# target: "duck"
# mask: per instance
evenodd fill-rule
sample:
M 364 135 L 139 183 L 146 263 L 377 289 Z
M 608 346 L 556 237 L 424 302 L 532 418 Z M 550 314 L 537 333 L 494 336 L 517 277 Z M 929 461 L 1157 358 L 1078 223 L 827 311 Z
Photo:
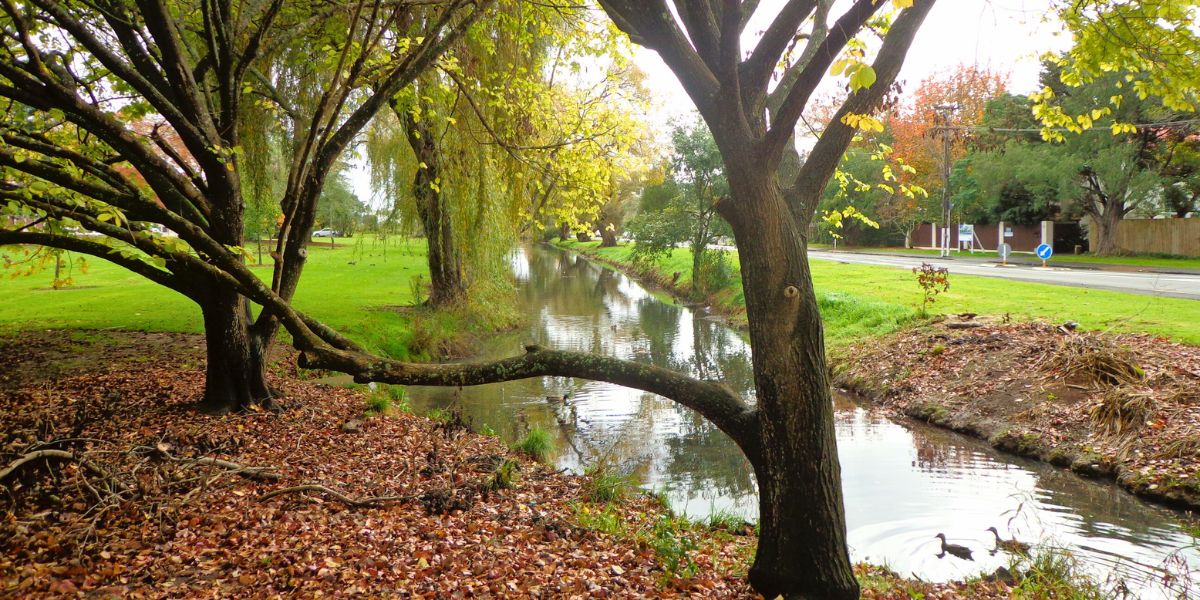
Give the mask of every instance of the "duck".
M 572 392 L 569 391 L 561 395 L 548 395 L 545 397 L 547 402 L 558 403 L 565 402 L 571 398 Z
M 964 546 L 955 544 L 947 544 L 944 533 L 938 533 L 935 537 L 941 539 L 941 554 L 950 554 L 961 559 L 973 561 L 972 552 L 970 549 Z
M 1002 539 L 995 527 L 990 527 L 985 530 L 992 532 L 995 537 L 995 547 L 1008 553 L 1024 555 L 1028 555 L 1031 547 L 1030 544 L 1013 539 Z

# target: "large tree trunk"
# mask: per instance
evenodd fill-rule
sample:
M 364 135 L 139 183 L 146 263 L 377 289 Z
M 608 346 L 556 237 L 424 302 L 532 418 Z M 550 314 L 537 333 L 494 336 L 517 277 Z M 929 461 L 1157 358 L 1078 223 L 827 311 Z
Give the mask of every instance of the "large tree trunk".
M 615 247 L 617 244 L 617 234 L 616 229 L 606 226 L 601 229 L 601 247 Z
M 759 415 L 760 456 L 750 456 L 759 485 L 760 539 L 749 577 L 754 588 L 768 598 L 781 594 L 805 598 L 857 598 L 859 590 L 848 555 L 840 471 L 835 438 L 832 401 L 826 368 L 822 328 L 801 230 L 793 219 L 778 217 L 790 214 L 770 173 L 746 177 L 729 176 L 735 200 L 725 200 L 718 208 L 736 231 L 746 304 Z
M 437 183 L 440 176 L 440 157 L 435 139 L 424 122 L 415 120 L 410 111 L 393 108 L 404 120 L 408 142 L 422 168 L 417 169 L 412 187 L 419 217 L 422 223 L 428 244 L 427 260 L 431 278 L 428 304 L 433 307 L 445 307 L 457 305 L 466 299 L 466 291 L 461 252 L 455 239 L 453 223 Z
M 1121 218 L 1120 211 L 1107 206 L 1104 213 L 1099 215 L 1092 215 L 1091 223 L 1096 229 L 1096 247 L 1091 249 L 1092 253 L 1099 256 L 1111 256 L 1121 254 L 1122 250 L 1117 243 L 1117 231 Z
M 200 406 L 201 411 L 216 414 L 223 414 L 247 409 L 255 405 L 271 407 L 274 394 L 266 382 L 265 363 L 269 341 L 251 332 L 251 320 L 246 299 L 223 286 L 212 285 L 200 303 L 204 320 L 207 356 L 205 390 Z

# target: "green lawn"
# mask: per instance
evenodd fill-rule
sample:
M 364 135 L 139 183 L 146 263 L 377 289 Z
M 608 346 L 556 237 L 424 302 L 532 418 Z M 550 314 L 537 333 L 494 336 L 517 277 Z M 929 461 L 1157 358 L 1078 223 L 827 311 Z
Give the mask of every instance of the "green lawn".
M 427 358 L 434 344 L 465 331 L 478 333 L 516 323 L 517 314 L 493 309 L 504 304 L 497 295 L 475 302 L 489 307 L 488 311 L 468 310 L 456 315 L 410 309 L 416 281 L 427 280 L 424 241 L 393 239 L 385 244 L 368 235 L 339 240 L 336 250 L 320 243 L 310 247 L 310 257 L 295 300 L 298 307 L 369 346 L 401 358 Z M 10 267 L 0 282 L 0 331 L 23 329 L 119 329 L 198 332 L 203 328 L 199 309 L 186 298 L 98 259 L 91 259 L 85 273 L 76 265 L 70 288 L 51 290 L 52 267 L 29 276 L 18 276 L 19 267 Z M 1152 333 L 1200 345 L 1200 304 L 1195 301 L 965 276 L 952 276 L 950 291 L 940 296 L 932 311 L 950 313 L 1010 314 L 1014 319 L 1076 320 L 1085 328 Z M 827 326 L 827 339 L 832 349 L 858 338 L 890 332 L 912 319 L 921 296 L 912 274 L 908 270 L 813 261 L 813 276 Z M 657 268 L 668 278 L 678 270 L 682 284 L 690 284 L 690 252 L 678 249 Z M 571 243 L 561 245 L 595 253 L 617 262 L 628 262 L 631 245 L 600 249 L 597 243 Z M 743 305 L 736 258 L 731 261 L 734 278 L 718 300 L 736 307 Z M 16 261 L 22 258 L 14 247 L 0 249 L 0 254 Z M 270 267 L 258 267 L 261 277 L 269 277 Z
M 391 237 L 386 243 L 371 236 L 337 239 L 338 246 L 332 250 L 324 238 L 309 246 L 309 259 L 294 300 L 297 307 L 362 343 L 398 357 L 420 357 L 435 341 L 481 324 L 463 322 L 464 315 L 411 310 L 417 281 L 428 282 L 425 241 Z M 87 259 L 86 272 L 76 265 L 71 275 L 74 284 L 62 289 L 52 290 L 53 266 L 32 275 L 22 277 L 14 266 L 8 269 L 8 277 L 0 278 L 0 330 L 84 328 L 196 332 L 203 330 L 200 309 L 189 299 L 100 259 Z M 0 247 L 0 261 L 24 259 L 16 247 Z M 271 266 L 259 266 L 254 269 L 264 280 L 271 276 Z M 505 311 L 491 311 L 488 318 L 515 318 Z
M 938 296 L 930 312 L 943 313 L 971 312 L 988 315 L 1009 315 L 1016 320 L 1077 321 L 1085 329 L 1151 333 L 1191 344 L 1200 345 L 1200 302 L 1189 300 L 959 275 L 952 275 L 950 291 Z M 830 346 L 836 347 L 858 335 L 886 333 L 905 321 L 922 299 L 913 274 L 909 270 L 875 266 L 842 264 L 825 261 L 812 261 L 814 283 L 822 303 Z M 570 242 L 559 245 L 600 255 L 611 260 L 628 261 L 632 245 L 598 249 L 598 242 L 583 243 Z M 682 271 L 681 280 L 688 281 L 690 268 L 690 250 L 677 249 L 659 268 L 666 273 Z M 725 296 L 734 306 L 742 302 L 740 292 Z
M 1056 255 L 1050 259 L 1050 263 L 1092 265 L 1110 265 L 1137 266 L 1170 269 L 1193 269 L 1200 270 L 1200 258 L 1152 256 L 1121 256 L 1105 257 L 1086 254 L 1079 255 Z M 881 247 L 846 248 L 842 247 L 837 250 L 858 251 L 872 253 L 888 253 L 927 256 L 940 256 L 940 251 L 936 249 Z M 999 259 L 995 251 L 952 251 L 952 256 L 958 256 L 993 259 Z M 1029 253 L 1020 253 L 1014 256 L 1017 261 L 1037 261 L 1036 257 Z M 821 249 L 832 249 L 827 246 Z

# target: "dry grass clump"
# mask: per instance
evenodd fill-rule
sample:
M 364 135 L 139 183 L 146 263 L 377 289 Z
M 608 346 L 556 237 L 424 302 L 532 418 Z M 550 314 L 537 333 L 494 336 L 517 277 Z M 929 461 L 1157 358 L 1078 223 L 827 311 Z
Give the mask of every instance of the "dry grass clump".
M 1047 361 L 1049 367 L 1067 377 L 1078 376 L 1083 378 L 1094 385 L 1105 386 L 1115 386 L 1135 383 L 1145 378 L 1145 371 L 1135 362 L 1133 351 L 1118 346 L 1096 334 L 1080 333 L 1067 335 L 1050 354 Z
M 1167 444 L 1164 448 L 1160 456 L 1164 458 L 1184 459 L 1187 458 L 1200 458 L 1200 436 L 1193 435 L 1187 437 L 1181 438 Z
M 1106 391 L 1098 403 L 1094 404 L 1089 411 L 1090 418 L 1104 432 L 1111 435 L 1119 435 L 1133 431 L 1145 424 L 1149 418 L 1156 400 L 1154 392 L 1150 389 L 1116 386 Z

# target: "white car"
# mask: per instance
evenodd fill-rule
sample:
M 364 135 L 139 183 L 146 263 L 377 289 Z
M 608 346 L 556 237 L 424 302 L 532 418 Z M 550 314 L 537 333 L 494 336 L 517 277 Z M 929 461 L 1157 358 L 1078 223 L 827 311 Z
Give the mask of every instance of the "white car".
M 337 237 L 341 234 L 339 232 L 330 228 L 323 228 L 313 232 L 312 237 Z

